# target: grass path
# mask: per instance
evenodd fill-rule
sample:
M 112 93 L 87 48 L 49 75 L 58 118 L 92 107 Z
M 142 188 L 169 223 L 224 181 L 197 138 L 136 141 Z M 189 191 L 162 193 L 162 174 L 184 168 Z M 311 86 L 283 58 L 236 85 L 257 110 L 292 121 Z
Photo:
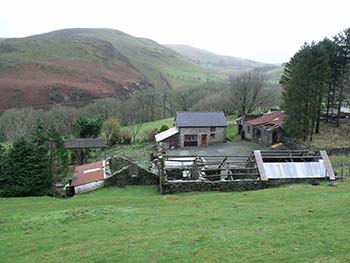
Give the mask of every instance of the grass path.
M 350 183 L 346 181 L 333 188 L 326 183 L 320 186 L 298 185 L 249 192 L 231 193 L 191 193 L 163 196 L 159 195 L 155 187 L 145 187 L 109 188 L 67 199 L 57 199 L 46 197 L 16 198 L 0 199 L 0 262 L 168 262 L 304 262 L 350 262 Z

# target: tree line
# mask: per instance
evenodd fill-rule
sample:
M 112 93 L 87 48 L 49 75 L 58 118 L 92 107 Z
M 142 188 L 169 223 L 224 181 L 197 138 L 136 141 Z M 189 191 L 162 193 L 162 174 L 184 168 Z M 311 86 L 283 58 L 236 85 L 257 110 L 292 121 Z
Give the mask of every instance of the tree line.
M 78 108 L 59 105 L 55 105 L 48 109 L 24 108 L 15 108 L 5 111 L 0 117 L 0 138 L 4 141 L 12 141 L 20 137 L 30 134 L 33 130 L 33 123 L 40 119 L 49 126 L 54 128 L 62 135 L 67 137 L 74 134 L 76 121 L 83 117 L 98 118 L 103 122 L 110 118 L 117 119 L 121 126 L 126 126 L 170 117 L 174 116 L 176 111 L 224 111 L 226 114 L 243 115 L 258 111 L 262 112 L 269 108 L 279 104 L 276 90 L 269 90 L 266 78 L 263 74 L 256 71 L 252 71 L 230 77 L 227 81 L 207 82 L 197 87 L 174 89 L 164 89 L 150 88 L 122 98 L 111 98 L 99 99 L 82 107 Z
M 331 39 L 326 38 L 319 42 L 305 43 L 294 55 L 286 65 L 280 83 L 283 88 L 282 101 L 282 108 L 286 110 L 287 118 L 285 129 L 291 136 L 300 138 L 312 140 L 314 134 L 320 132 L 320 122 L 323 117 L 328 122 L 334 122 L 336 127 L 340 127 L 341 107 L 349 103 L 348 99 L 350 91 L 350 27 L 336 35 Z

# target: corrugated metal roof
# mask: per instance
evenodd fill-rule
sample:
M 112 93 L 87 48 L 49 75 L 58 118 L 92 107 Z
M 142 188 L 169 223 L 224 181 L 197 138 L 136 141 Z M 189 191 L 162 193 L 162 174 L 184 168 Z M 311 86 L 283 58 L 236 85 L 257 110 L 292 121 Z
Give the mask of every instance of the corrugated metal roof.
M 176 126 L 181 127 L 227 127 L 227 122 L 225 116 L 223 112 L 177 112 L 175 122 L 176 120 Z
M 327 177 L 327 172 L 323 160 L 321 160 L 317 162 L 295 162 L 291 163 L 283 162 L 277 163 L 273 162 L 269 163 L 263 163 L 267 179 L 283 179 L 306 178 L 323 178 Z
M 65 148 L 68 149 L 72 149 L 91 148 L 103 148 L 107 147 L 107 146 L 104 139 L 102 138 L 79 138 L 75 139 L 69 139 L 65 140 Z
M 261 125 L 282 125 L 284 121 L 285 117 L 285 115 L 283 112 L 279 111 L 275 111 L 273 112 L 267 113 L 260 117 L 250 120 L 245 123 L 247 123 L 254 126 Z
M 78 165 L 75 169 L 74 176 L 72 182 L 72 186 L 75 186 L 82 185 L 102 180 L 106 179 L 105 178 L 104 162 L 103 161 L 99 161 L 97 162 L 79 166 Z
M 163 132 L 159 133 L 155 135 L 156 142 L 160 142 L 178 133 L 179 131 L 177 127 L 173 127 Z

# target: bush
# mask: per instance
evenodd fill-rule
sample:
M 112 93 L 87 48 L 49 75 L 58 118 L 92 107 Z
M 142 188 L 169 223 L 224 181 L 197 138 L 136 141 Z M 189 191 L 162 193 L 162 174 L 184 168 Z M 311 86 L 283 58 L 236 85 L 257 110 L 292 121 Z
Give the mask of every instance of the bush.
M 132 138 L 131 134 L 129 134 L 131 133 L 125 130 L 123 130 L 122 132 L 121 130 L 120 137 L 120 141 L 118 141 L 122 144 L 131 144 Z
M 144 142 L 154 142 L 155 138 L 154 137 L 158 132 L 159 134 L 159 130 L 157 128 L 153 128 L 155 129 L 148 130 L 144 132 Z
M 104 137 L 106 140 L 107 144 L 111 146 L 117 143 L 120 139 L 120 125 L 118 120 L 114 118 L 109 118 L 103 123 L 102 128 L 102 133 Z
M 169 127 L 168 126 L 164 124 L 164 125 L 161 126 L 160 131 L 161 132 L 163 132 L 169 129 Z

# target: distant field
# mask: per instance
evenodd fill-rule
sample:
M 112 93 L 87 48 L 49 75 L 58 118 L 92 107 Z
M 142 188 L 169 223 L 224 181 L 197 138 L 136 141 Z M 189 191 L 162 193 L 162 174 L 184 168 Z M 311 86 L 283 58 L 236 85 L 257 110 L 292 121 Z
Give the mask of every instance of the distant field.
M 144 134 L 145 132 L 156 128 L 159 129 L 160 129 L 162 125 L 167 125 L 170 129 L 173 125 L 174 118 L 172 116 L 171 118 L 163 119 L 150 122 L 147 122 L 135 125 L 129 126 L 123 128 L 130 131 L 132 127 L 139 126 L 140 126 L 140 129 L 138 134 L 137 137 L 138 140 L 142 140 L 145 134 Z
M 327 182 L 319 186 L 303 185 L 295 185 L 279 188 L 237 193 L 192 193 L 161 196 L 155 187 L 143 187 L 109 188 L 67 199 L 58 199 L 47 197 L 15 198 L 0 199 L 0 262 L 36 262 L 167 262 L 235 262 L 240 263 L 307 262 L 350 262 L 349 206 L 350 200 L 350 182 L 346 181 L 330 188 Z

